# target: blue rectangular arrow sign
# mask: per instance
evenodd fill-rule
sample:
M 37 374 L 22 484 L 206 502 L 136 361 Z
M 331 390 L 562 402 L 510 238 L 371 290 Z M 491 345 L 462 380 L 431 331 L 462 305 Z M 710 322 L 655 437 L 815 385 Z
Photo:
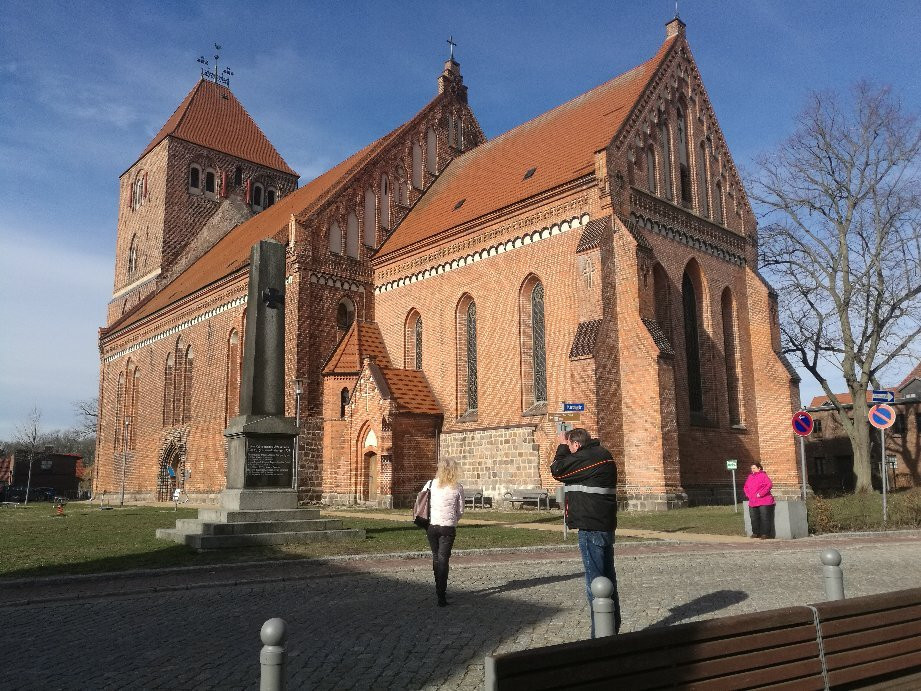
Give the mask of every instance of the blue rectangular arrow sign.
M 872 403 L 890 403 L 894 401 L 895 397 L 894 392 L 887 390 L 873 390 L 872 395 Z
M 564 412 L 584 412 L 585 408 L 585 403 L 563 403 L 563 408 Z

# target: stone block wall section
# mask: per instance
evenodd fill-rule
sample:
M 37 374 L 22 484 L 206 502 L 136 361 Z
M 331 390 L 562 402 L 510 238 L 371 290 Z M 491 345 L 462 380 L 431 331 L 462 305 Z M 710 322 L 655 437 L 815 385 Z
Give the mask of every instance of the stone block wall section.
M 535 440 L 535 428 L 530 425 L 441 434 L 440 442 L 440 456 L 455 458 L 461 471 L 461 483 L 468 487 L 482 487 L 485 495 L 493 498 L 493 506 L 499 505 L 505 492 L 514 488 L 544 486 L 540 476 L 541 448 Z

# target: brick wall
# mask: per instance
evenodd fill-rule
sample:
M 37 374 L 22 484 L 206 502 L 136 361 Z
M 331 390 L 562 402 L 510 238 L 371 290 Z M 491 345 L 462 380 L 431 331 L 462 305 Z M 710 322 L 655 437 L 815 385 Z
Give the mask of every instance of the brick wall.
M 500 501 L 505 492 L 514 488 L 544 486 L 540 476 L 541 450 L 535 439 L 535 427 L 531 425 L 512 426 L 441 434 L 440 443 L 440 456 L 453 458 L 457 461 L 461 476 L 461 483 L 468 487 L 482 487 L 485 495 L 493 498 L 494 505 Z

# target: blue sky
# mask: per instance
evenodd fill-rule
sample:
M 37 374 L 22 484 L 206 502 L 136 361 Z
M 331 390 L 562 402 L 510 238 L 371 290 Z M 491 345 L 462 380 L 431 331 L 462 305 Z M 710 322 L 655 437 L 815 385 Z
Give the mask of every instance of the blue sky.
M 488 138 L 493 137 L 650 58 L 664 38 L 664 25 L 674 14 L 674 0 L 534 2 L 261 2 L 75 2 L 4 3 L 0 37 L 0 439 L 8 438 L 33 405 L 41 408 L 48 429 L 74 423 L 71 402 L 97 394 L 98 365 L 97 334 L 111 292 L 119 174 L 129 167 L 199 77 L 198 55 L 212 56 L 215 40 L 223 46 L 221 63 L 235 71 L 230 86 L 285 159 L 306 182 L 412 116 L 433 96 L 452 34 L 472 106 Z M 693 53 L 738 167 L 749 169 L 755 156 L 785 139 L 808 90 L 844 89 L 859 77 L 893 85 L 907 106 L 917 109 L 921 99 L 916 29 L 921 23 L 921 2 L 792 1 L 679 1 Z M 803 398 L 807 401 L 817 388 L 804 379 Z

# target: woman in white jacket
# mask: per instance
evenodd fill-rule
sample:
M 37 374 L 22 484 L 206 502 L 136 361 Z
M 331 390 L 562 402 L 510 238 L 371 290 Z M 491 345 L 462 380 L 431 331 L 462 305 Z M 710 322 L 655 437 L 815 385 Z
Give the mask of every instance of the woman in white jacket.
M 433 567 L 438 607 L 447 606 L 446 593 L 450 556 L 456 534 L 456 527 L 464 508 L 463 486 L 458 482 L 458 471 L 456 462 L 451 458 L 439 459 L 435 478 L 431 485 L 430 510 L 430 523 L 427 529 L 427 535 L 433 558 Z

